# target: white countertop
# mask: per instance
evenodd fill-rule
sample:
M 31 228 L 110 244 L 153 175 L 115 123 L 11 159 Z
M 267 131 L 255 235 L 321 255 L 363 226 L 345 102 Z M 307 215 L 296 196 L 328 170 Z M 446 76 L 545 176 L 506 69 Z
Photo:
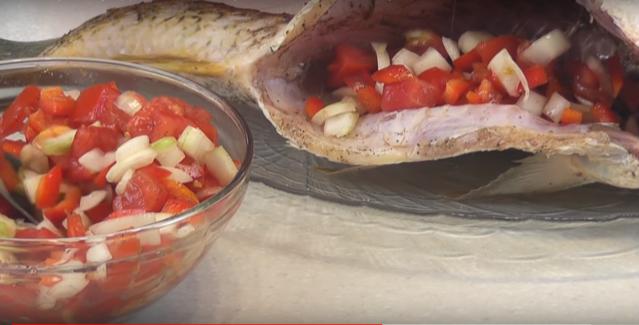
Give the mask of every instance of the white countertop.
M 639 220 L 620 220 L 604 223 L 571 223 L 472 221 L 443 216 L 423 217 L 392 213 L 366 208 L 345 206 L 281 192 L 258 183 L 251 183 L 245 202 L 222 236 L 213 246 L 196 270 L 168 295 L 126 320 L 134 322 L 184 323 L 227 322 L 394 322 L 398 323 L 435 322 L 639 322 Z M 0 38 L 29 41 L 57 37 L 109 6 L 124 5 L 137 1 L 4 1 L 0 3 Z M 302 4 L 296 0 L 262 1 L 225 1 L 238 6 L 253 6 L 274 11 L 294 11 Z

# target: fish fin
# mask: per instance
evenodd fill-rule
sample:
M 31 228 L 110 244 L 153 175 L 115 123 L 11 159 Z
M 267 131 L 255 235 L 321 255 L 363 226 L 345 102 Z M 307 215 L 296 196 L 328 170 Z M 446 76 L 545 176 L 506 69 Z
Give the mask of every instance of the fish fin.
M 465 199 L 488 196 L 498 195 L 528 193 L 558 191 L 595 182 L 595 180 L 585 174 L 575 164 L 572 155 L 557 155 L 549 157 L 539 154 L 518 161 L 519 165 L 508 170 L 486 185 L 473 190 L 461 196 L 460 199 Z
M 169 57 L 141 57 L 124 55 L 115 57 L 114 59 L 133 63 L 149 65 L 160 69 L 178 73 L 182 73 L 202 76 L 217 77 L 223 76 L 228 68 L 224 64 L 215 62 L 196 61 L 185 58 Z

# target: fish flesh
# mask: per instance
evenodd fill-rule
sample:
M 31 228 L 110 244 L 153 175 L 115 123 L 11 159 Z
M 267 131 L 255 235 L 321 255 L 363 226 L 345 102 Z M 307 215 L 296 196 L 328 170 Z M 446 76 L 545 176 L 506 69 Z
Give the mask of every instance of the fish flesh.
M 309 122 L 301 109 L 308 94 L 323 90 L 314 73 L 313 62 L 325 60 L 335 45 L 345 41 L 367 44 L 371 41 L 393 40 L 400 31 L 416 27 L 425 27 L 456 37 L 466 30 L 480 28 L 496 34 L 507 32 L 531 37 L 538 36 L 556 27 L 572 33 L 590 26 L 588 11 L 571 1 L 437 0 L 428 1 L 410 0 L 381 1 L 347 0 L 317 0 L 308 2 L 296 15 L 273 14 L 199 1 L 156 1 L 112 10 L 87 22 L 66 35 L 41 54 L 49 56 L 84 56 L 116 59 L 148 64 L 190 76 L 205 84 L 222 96 L 254 101 L 279 133 L 294 146 L 330 160 L 353 165 L 372 166 L 449 158 L 473 152 L 515 149 L 536 154 L 476 193 L 501 193 L 554 190 L 596 182 L 627 188 L 639 188 L 639 139 L 611 125 L 576 125 L 560 126 L 528 113 L 516 106 L 489 104 L 427 108 L 363 115 L 350 135 L 340 138 L 325 136 L 321 128 Z M 580 0 L 599 19 L 618 17 L 602 25 L 627 42 L 632 51 L 639 43 L 639 29 L 628 22 L 635 18 L 627 14 L 614 16 L 622 1 Z M 551 175 L 559 166 L 571 171 L 557 183 L 540 182 L 534 175 Z M 629 4 L 631 12 L 639 12 L 639 6 Z M 482 12 L 501 19 L 490 20 Z M 525 18 L 516 13 L 527 12 Z

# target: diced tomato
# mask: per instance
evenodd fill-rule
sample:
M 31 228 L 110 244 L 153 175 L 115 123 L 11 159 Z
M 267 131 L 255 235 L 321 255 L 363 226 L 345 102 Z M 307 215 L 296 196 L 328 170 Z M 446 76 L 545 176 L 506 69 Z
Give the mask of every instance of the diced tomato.
M 118 141 L 120 137 L 119 133 L 111 128 L 94 126 L 81 126 L 77 131 L 72 144 L 71 153 L 72 157 L 79 158 L 87 152 L 93 149 L 97 148 L 105 152 L 113 151 L 117 149 L 118 145 Z
M 135 236 L 129 236 L 116 240 L 110 241 L 107 245 L 111 254 L 114 259 L 122 259 L 128 257 L 136 256 L 140 254 L 142 247 L 139 239 Z
M 86 225 L 83 223 L 82 218 L 79 214 L 73 213 L 67 217 L 67 237 L 80 237 L 86 235 L 87 229 Z
M 106 220 L 115 219 L 131 215 L 135 215 L 144 214 L 146 210 L 142 209 L 126 209 L 122 210 L 114 211 L 107 216 L 103 221 Z
M 473 91 L 468 91 L 465 96 L 468 103 L 471 104 L 479 104 L 484 103 L 482 98 L 481 97 L 477 92 Z
M 194 205 L 199 203 L 197 196 L 186 186 L 169 178 L 163 178 L 162 182 L 164 186 L 168 192 L 170 197 L 189 202 Z
M 143 169 L 135 171 L 124 192 L 121 196 L 120 209 L 143 209 L 149 212 L 156 212 L 161 210 L 169 194 L 161 179 L 157 179 L 153 174 Z
M 624 70 L 618 55 L 616 55 L 609 58 L 606 63 L 609 71 L 612 84 L 613 92 L 612 97 L 615 98 L 618 96 L 623 86 L 624 80 Z
M 2 140 L 2 151 L 5 153 L 10 154 L 16 157 L 19 157 L 22 149 L 26 144 L 24 141 L 20 140 L 13 140 L 6 139 Z
M 480 62 L 482 58 L 477 51 L 473 49 L 457 58 L 457 59 L 453 61 L 453 65 L 455 70 L 462 71 L 471 71 L 473 67 L 473 63 Z
M 60 166 L 62 168 L 64 177 L 70 181 L 75 183 L 79 183 L 92 182 L 94 178 L 95 173 L 87 169 L 79 163 L 77 158 L 70 157 L 68 154 L 63 156 L 54 156 L 49 158 L 53 161 L 56 166 Z
M 108 82 L 110 83 L 97 84 L 89 87 L 83 90 L 77 100 L 75 109 L 71 115 L 72 121 L 78 124 L 90 124 L 101 119 L 106 114 L 110 111 L 117 110 L 114 106 L 115 101 L 120 94 L 119 90 L 114 82 Z
M 72 113 L 75 106 L 75 100 L 72 98 L 65 95 L 63 89 L 60 87 L 48 87 L 42 89 L 40 93 L 39 106 L 44 112 L 53 116 L 66 116 Z
M 391 65 L 387 67 L 377 71 L 371 76 L 374 81 L 379 82 L 385 84 L 389 84 L 403 81 L 410 78 L 414 77 L 411 71 L 403 65 Z
M 161 212 L 176 214 L 180 213 L 189 209 L 196 205 L 192 202 L 188 201 L 174 198 L 170 198 L 165 204 L 162 209 Z
M 592 110 L 592 115 L 595 121 L 599 123 L 619 123 L 619 117 L 608 107 L 600 103 L 594 103 Z
M 62 181 L 62 170 L 59 166 L 55 166 L 46 174 L 42 178 L 37 188 L 35 202 L 36 206 L 41 209 L 48 208 L 53 206 L 57 203 L 59 196 L 60 192 L 60 188 Z
M 452 105 L 456 104 L 470 88 L 470 83 L 463 78 L 454 78 L 446 82 L 445 90 L 443 96 L 444 100 L 447 104 Z
M 583 113 L 580 111 L 567 107 L 563 112 L 559 122 L 562 124 L 580 124 L 582 121 L 583 117 Z
M 424 71 L 417 77 L 424 81 L 429 83 L 429 84 L 437 86 L 442 93 L 446 86 L 446 82 L 452 77 L 451 73 L 438 68 L 431 68 Z
M 528 83 L 531 90 L 537 87 L 548 83 L 548 76 L 545 67 L 541 65 L 533 65 L 523 70 Z
M 108 172 L 113 165 L 113 164 L 110 165 L 104 168 L 94 177 L 93 182 L 94 183 L 96 187 L 101 188 L 105 187 L 107 184 L 106 176 Z
M 155 141 L 166 136 L 171 136 L 177 138 L 181 135 L 182 131 L 190 124 L 196 124 L 195 120 L 191 123 L 184 117 L 176 114 L 168 108 L 162 106 L 150 107 L 152 106 L 147 106 L 135 114 L 128 123 L 126 128 L 132 137 L 143 135 L 148 135 L 151 141 Z
M 6 216 L 10 217 L 15 216 L 17 212 L 9 202 L 2 196 L 0 196 L 0 213 Z
M 328 67 L 330 76 L 329 77 L 328 86 L 337 88 L 344 85 L 346 77 L 359 73 L 368 73 L 375 69 L 376 65 L 376 59 L 372 54 L 354 46 L 346 44 L 340 44 L 335 49 L 335 57 L 331 64 Z
M 85 212 L 87 216 L 91 221 L 93 223 L 97 223 L 102 221 L 109 216 L 112 210 L 112 201 L 111 199 L 112 195 L 108 195 L 105 199 L 96 206 L 90 209 Z M 108 187 L 107 190 L 112 191 L 110 187 Z
M 503 36 L 498 36 L 484 41 L 479 43 L 475 49 L 483 62 L 487 64 L 491 61 L 494 56 L 503 49 L 507 49 L 512 58 L 516 57 L 518 47 L 521 41 L 519 38 L 508 35 Z
M 305 112 L 308 117 L 311 118 L 325 106 L 324 101 L 318 97 L 314 96 L 309 96 L 306 101 L 305 104 Z
M 76 209 L 79 205 L 82 194 L 79 188 L 75 186 L 68 186 L 64 192 L 63 190 L 64 197 L 61 201 L 54 206 L 43 210 L 43 215 L 56 226 L 59 226 L 63 220 L 67 217 L 69 213 Z
M 14 191 L 19 183 L 19 179 L 16 172 L 13 167 L 10 163 L 4 156 L 0 154 L 0 179 L 4 184 L 4 185 L 9 192 Z
M 381 111 L 381 105 L 382 97 L 377 91 L 375 87 L 371 86 L 365 86 L 356 90 L 357 98 L 358 102 L 370 113 L 376 113 Z
M 444 57 L 448 57 L 448 54 L 443 44 L 441 36 L 434 32 L 429 30 L 416 30 L 406 36 L 406 41 L 405 48 L 414 52 L 418 54 L 423 54 L 427 49 L 431 47 L 435 49 Z
M 155 108 L 163 109 L 167 109 L 175 114 L 179 116 L 184 116 L 188 111 L 193 109 L 189 104 L 178 98 L 169 96 L 159 96 L 151 99 L 144 107 L 148 107 L 151 109 L 157 109 Z
M 382 110 L 389 111 L 411 108 L 431 107 L 436 105 L 441 100 L 442 90 L 437 86 L 416 78 L 412 78 L 398 83 L 386 85 L 384 88 L 381 105 Z
M 209 112 L 202 108 L 195 107 L 195 108 L 185 110 L 185 117 L 196 127 L 203 131 L 206 135 L 213 143 L 217 144 L 218 138 L 217 132 L 216 128 L 212 125 L 213 121 L 212 122 L 213 117 Z
M 38 229 L 29 227 L 28 228 L 24 228 L 16 230 L 15 238 L 33 238 L 48 239 L 59 238 L 60 236 L 45 228 Z
M 2 127 L 1 125 L 2 137 L 11 134 L 20 130 L 26 117 L 37 109 L 37 107 L 40 95 L 40 88 L 33 86 L 27 86 L 14 100 L 4 112 L 2 116 Z

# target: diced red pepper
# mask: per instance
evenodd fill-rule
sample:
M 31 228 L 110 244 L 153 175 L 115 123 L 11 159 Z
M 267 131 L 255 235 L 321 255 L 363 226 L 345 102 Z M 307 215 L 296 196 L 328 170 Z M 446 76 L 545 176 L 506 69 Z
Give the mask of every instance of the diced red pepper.
M 528 83 L 530 90 L 540 86 L 548 83 L 548 76 L 545 67 L 541 65 L 533 65 L 523 70 Z
M 305 112 L 308 117 L 311 118 L 325 106 L 324 101 L 318 97 L 314 96 L 309 96 L 306 101 L 305 104 Z
M 470 83 L 462 78 L 454 78 L 446 82 L 445 90 L 443 96 L 444 100 L 447 104 L 452 105 L 457 104 L 470 87 Z
M 42 177 L 39 184 L 37 188 L 35 202 L 36 206 L 41 209 L 48 208 L 54 206 L 58 201 L 60 192 L 60 188 L 62 181 L 62 170 L 59 166 L 55 166 L 46 174 Z
M 20 140 L 13 140 L 6 139 L 2 140 L 2 151 L 5 153 L 10 154 L 16 157 L 19 157 L 22 149 L 26 144 L 24 141 Z
M 612 97 L 615 98 L 619 95 L 620 92 L 623 87 L 624 79 L 624 70 L 618 55 L 616 55 L 611 57 L 607 60 L 607 64 L 612 84 L 613 92 Z
M 503 49 L 507 49 L 511 57 L 516 57 L 518 47 L 521 42 L 521 39 L 510 35 L 506 35 L 504 36 L 499 36 L 480 42 L 475 49 L 481 58 L 482 61 L 487 64 L 491 61 L 494 56 Z
M 580 111 L 568 107 L 566 108 L 565 108 L 560 119 L 560 123 L 563 124 L 581 124 L 583 119 L 583 113 Z
M 371 76 L 374 81 L 379 82 L 385 84 L 389 84 L 393 83 L 400 82 L 413 77 L 413 75 L 411 71 L 403 65 L 391 65 L 387 67 L 377 71 Z
M 382 97 L 377 91 L 375 87 L 371 86 L 365 86 L 356 90 L 357 98 L 358 102 L 370 113 L 376 113 L 381 111 L 381 105 Z
M 477 92 L 473 91 L 468 91 L 465 96 L 468 103 L 471 104 L 480 104 L 484 103 L 482 98 L 481 97 Z
M 391 111 L 410 108 L 433 107 L 441 100 L 442 93 L 441 89 L 437 86 L 419 79 L 417 78 L 412 78 L 401 82 L 387 85 L 386 84 L 382 97 L 381 108 L 385 111 Z
M 594 103 L 592 110 L 592 115 L 595 121 L 599 123 L 619 123 L 619 119 L 617 115 L 608 107 L 600 103 Z
M 13 167 L 9 162 L 4 156 L 5 155 L 0 155 L 0 179 L 3 183 L 6 189 L 11 192 L 16 189 L 16 188 L 19 183 L 19 179 L 16 172 Z
M 471 71 L 474 63 L 480 62 L 482 58 L 477 51 L 474 49 L 457 58 L 457 59 L 453 61 L 453 65 L 455 70 L 462 71 Z
M 80 237 L 86 235 L 87 229 L 86 225 L 83 223 L 82 218 L 79 214 L 73 213 L 67 217 L 67 237 Z
M 64 192 L 64 198 L 54 206 L 43 210 L 43 215 L 50 221 L 55 225 L 59 226 L 62 221 L 74 210 L 79 206 L 80 201 L 82 194 L 79 188 L 75 186 L 69 186 Z
M 442 93 L 444 91 L 447 81 L 451 79 L 452 75 L 447 71 L 437 68 L 431 68 L 422 72 L 418 77 L 419 79 L 429 83 L 430 84 L 437 86 Z
M 60 87 L 49 87 L 41 89 L 40 95 L 39 106 L 44 112 L 53 116 L 66 116 L 70 114 L 73 110 L 75 106 L 75 100 L 72 98 L 65 95 L 63 89 Z
M 361 49 L 347 44 L 340 44 L 335 49 L 335 57 L 331 64 L 327 67 L 330 73 L 328 85 L 336 88 L 344 85 L 346 77 L 359 73 L 368 73 L 375 69 L 376 65 L 376 59 L 372 54 Z
M 4 112 L 2 115 L 2 124 L 0 130 L 2 131 L 1 135 L 4 136 L 17 132 L 22 128 L 24 119 L 30 114 L 36 110 L 40 95 L 40 88 L 33 86 L 27 86 L 14 100 L 8 108 Z

